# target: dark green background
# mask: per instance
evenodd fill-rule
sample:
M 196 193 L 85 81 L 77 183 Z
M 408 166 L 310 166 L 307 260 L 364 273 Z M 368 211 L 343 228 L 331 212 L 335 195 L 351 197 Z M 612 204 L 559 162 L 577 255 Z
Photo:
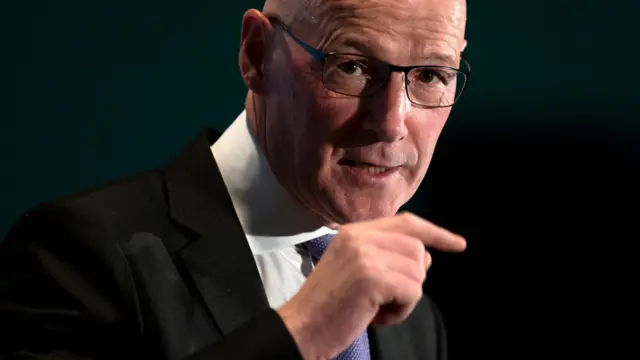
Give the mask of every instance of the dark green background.
M 631 296 L 613 285 L 638 283 L 631 276 L 636 259 L 627 259 L 636 240 L 639 137 L 638 20 L 640 1 L 557 1 L 469 0 L 468 51 L 474 73 L 470 88 L 455 109 L 440 142 L 424 186 L 408 207 L 433 221 L 466 236 L 470 246 L 464 255 L 435 254 L 427 289 L 440 305 L 450 330 L 452 358 L 469 359 L 478 357 L 516 359 L 556 345 L 568 348 L 567 358 L 575 358 L 576 350 L 605 344 L 601 333 L 591 342 L 592 329 L 607 329 L 608 335 L 612 326 L 594 326 L 594 320 L 627 318 L 613 314 Z M 202 1 L 3 1 L 0 5 L 0 156 L 0 235 L 6 231 L 21 213 L 36 203 L 163 164 L 204 126 L 224 128 L 242 110 L 245 92 L 236 64 L 242 13 L 249 7 L 261 7 L 261 1 Z M 602 317 L 592 312 L 612 298 L 615 302 Z M 580 343 L 569 343 L 566 334 L 573 334 Z M 532 329 L 543 326 L 544 336 Z M 604 358 L 618 358 L 608 351 Z
M 203 1 L 184 2 L 174 1 L 5 1 L 0 5 L 1 57 L 0 157 L 2 161 L 0 233 L 4 233 L 19 214 L 35 203 L 144 169 L 161 165 L 203 126 L 225 127 L 243 107 L 245 88 L 239 76 L 236 62 L 242 11 L 263 5 L 256 0 L 231 2 Z M 560 122 L 573 121 L 575 114 L 586 114 L 613 131 L 626 134 L 637 129 L 637 84 L 633 78 L 637 70 L 633 54 L 637 51 L 635 15 L 639 13 L 640 2 L 616 0 L 616 8 L 599 1 L 546 1 L 524 2 L 503 0 L 469 2 L 468 51 L 474 69 L 473 85 L 455 110 L 444 137 L 455 137 L 458 132 L 494 132 L 551 131 Z

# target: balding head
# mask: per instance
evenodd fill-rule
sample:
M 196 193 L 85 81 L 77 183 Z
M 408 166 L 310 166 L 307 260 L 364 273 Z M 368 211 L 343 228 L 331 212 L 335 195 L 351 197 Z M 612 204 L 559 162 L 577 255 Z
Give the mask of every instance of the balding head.
M 318 4 L 324 0 L 266 0 L 262 11 L 266 14 L 271 14 L 278 15 L 285 23 L 290 25 L 308 17 L 311 18 Z
M 284 23 L 291 26 L 301 20 L 307 20 L 310 25 L 316 25 L 323 21 L 322 17 L 333 11 L 334 15 L 338 15 L 334 12 L 341 12 L 345 15 L 358 10 L 360 4 L 368 2 L 376 3 L 377 7 L 381 8 L 393 6 L 402 6 L 412 11 L 416 9 L 427 9 L 434 6 L 440 6 L 444 5 L 450 7 L 452 17 L 455 18 L 455 25 L 463 30 L 466 22 L 466 0 L 446 0 L 436 1 L 414 0 L 332 0 L 266 0 L 263 9 L 263 13 L 271 15 L 278 15 Z
M 392 215 L 415 193 L 427 170 L 439 135 L 447 119 L 458 90 L 467 82 L 460 57 L 465 45 L 466 2 L 462 0 L 267 0 L 262 13 L 255 10 L 248 11 L 244 18 L 240 63 L 243 76 L 250 90 L 247 109 L 253 130 L 278 180 L 296 199 L 318 214 L 324 221 L 342 223 Z M 367 97 L 354 94 L 354 89 L 369 90 L 374 82 L 385 82 Z M 411 73 L 397 70 L 384 74 L 385 69 L 394 69 L 416 67 Z M 271 22 L 266 16 L 277 16 L 285 26 Z M 329 59 L 326 54 L 348 54 L 352 58 L 335 55 Z M 429 107 L 419 101 L 433 101 Z

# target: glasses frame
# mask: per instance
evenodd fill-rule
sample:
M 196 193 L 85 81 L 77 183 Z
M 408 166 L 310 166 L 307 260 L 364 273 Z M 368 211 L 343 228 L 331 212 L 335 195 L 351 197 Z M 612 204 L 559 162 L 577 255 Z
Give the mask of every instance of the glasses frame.
M 355 97 L 366 97 L 374 95 L 378 91 L 386 86 L 391 73 L 396 72 L 404 73 L 405 92 L 407 97 L 412 104 L 422 108 L 441 108 L 452 107 L 460 99 L 467 88 L 471 77 L 471 65 L 467 58 L 461 54 L 461 61 L 463 61 L 468 70 L 459 69 L 447 66 L 429 65 L 401 66 L 390 64 L 374 57 L 361 54 L 332 52 L 326 52 L 310 45 L 295 36 L 285 24 L 277 16 L 268 16 L 267 19 L 273 24 L 280 26 L 289 37 L 290 37 L 301 47 L 315 60 L 323 64 L 322 84 L 328 90 L 343 95 Z M 334 90 L 326 86 L 324 79 L 324 67 L 326 59 L 331 56 L 356 56 L 371 59 L 385 65 L 390 70 L 386 76 L 375 89 L 365 95 L 355 95 Z M 434 106 L 432 105 L 424 105 L 413 101 L 409 93 L 409 78 L 408 73 L 412 70 L 417 68 L 444 69 L 455 71 L 464 75 L 465 81 L 460 90 L 460 92 L 451 104 Z

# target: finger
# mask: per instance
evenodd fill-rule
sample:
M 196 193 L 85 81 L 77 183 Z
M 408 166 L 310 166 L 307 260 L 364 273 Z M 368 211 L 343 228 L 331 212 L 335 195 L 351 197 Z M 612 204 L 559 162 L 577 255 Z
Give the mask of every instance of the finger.
M 414 237 L 402 234 L 395 234 L 391 237 L 386 233 L 381 233 L 381 236 L 371 237 L 372 241 L 379 249 L 400 255 L 406 258 L 405 261 L 418 261 L 425 272 L 430 268 L 432 262 L 432 258 L 421 241 Z
M 380 222 L 380 227 L 387 231 L 400 233 L 414 237 L 420 240 L 425 246 L 434 248 L 442 251 L 457 252 L 463 251 L 466 247 L 466 241 L 462 236 L 453 233 L 428 221 L 410 213 L 403 213 L 393 217 L 387 218 Z
M 413 280 L 415 286 L 421 286 L 426 277 L 426 270 L 424 261 L 427 260 L 421 255 L 418 260 L 410 259 L 405 256 L 396 253 L 385 251 L 380 251 L 374 256 L 375 266 L 380 266 L 381 276 L 384 276 L 398 274 L 403 276 L 408 279 Z
M 378 312 L 374 318 L 373 323 L 379 325 L 388 325 L 400 322 L 407 318 L 422 297 L 422 285 L 416 285 L 414 281 L 399 273 L 392 273 L 386 276 L 384 285 L 387 293 L 386 302 L 380 306 Z
M 425 251 L 424 255 L 423 266 L 425 270 L 425 272 L 428 271 L 432 264 L 432 258 L 429 252 Z
M 392 234 L 387 231 L 378 231 L 376 235 L 368 236 L 370 242 L 376 246 L 376 248 L 401 255 L 407 258 L 408 261 L 414 261 L 423 263 L 426 249 L 423 243 L 418 239 L 412 236 L 396 233 Z

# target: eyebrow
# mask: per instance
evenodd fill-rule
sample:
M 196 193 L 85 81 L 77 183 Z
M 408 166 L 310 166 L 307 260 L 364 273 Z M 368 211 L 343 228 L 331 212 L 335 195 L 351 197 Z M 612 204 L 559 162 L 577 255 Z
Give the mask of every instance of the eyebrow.
M 431 52 L 421 57 L 420 63 L 415 65 L 431 65 L 454 66 L 459 62 L 459 58 L 450 53 L 435 52 Z M 374 49 L 377 47 L 371 46 L 366 42 L 363 42 L 354 38 L 349 37 L 336 43 L 337 47 L 344 48 L 350 48 L 364 55 L 376 57 Z

